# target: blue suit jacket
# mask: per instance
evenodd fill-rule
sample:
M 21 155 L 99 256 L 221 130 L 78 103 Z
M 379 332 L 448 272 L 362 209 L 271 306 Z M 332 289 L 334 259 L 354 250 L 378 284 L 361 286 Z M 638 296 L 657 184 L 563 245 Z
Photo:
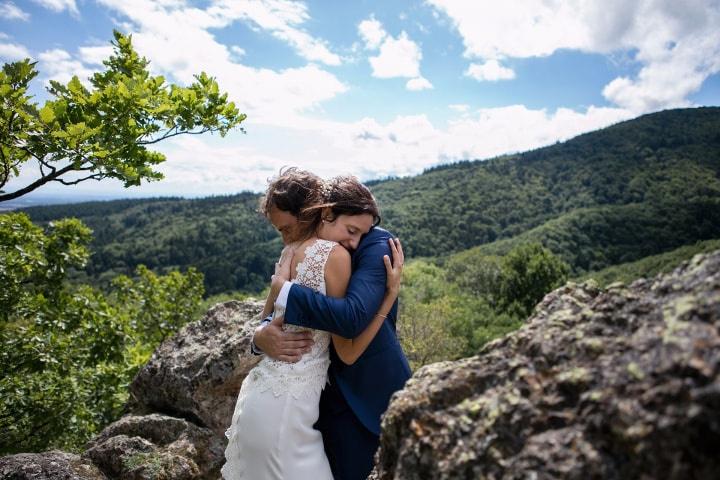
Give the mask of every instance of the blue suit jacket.
M 339 299 L 325 296 L 306 287 L 295 284 L 291 287 L 286 304 L 285 323 L 328 331 L 347 338 L 355 338 L 368 326 L 381 305 L 386 289 L 386 272 L 383 260 L 384 255 L 392 255 L 387 241 L 392 234 L 376 226 L 362 238 L 357 249 L 352 256 L 352 274 L 345 298 Z M 402 388 L 411 374 L 410 367 L 397 339 L 396 326 L 398 305 L 396 301 L 383 325 L 365 351 L 352 366 L 344 364 L 331 346 L 330 381 L 336 383 L 350 407 L 365 427 L 376 435 L 380 434 L 380 418 L 387 408 L 392 394 Z

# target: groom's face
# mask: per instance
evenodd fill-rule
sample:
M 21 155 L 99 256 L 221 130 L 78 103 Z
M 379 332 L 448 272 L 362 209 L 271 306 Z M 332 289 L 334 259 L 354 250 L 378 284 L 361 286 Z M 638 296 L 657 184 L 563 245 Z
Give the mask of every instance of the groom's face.
M 297 240 L 297 234 L 298 218 L 289 212 L 281 210 L 274 206 L 269 209 L 268 218 L 271 223 L 281 235 L 284 244 L 286 245 Z

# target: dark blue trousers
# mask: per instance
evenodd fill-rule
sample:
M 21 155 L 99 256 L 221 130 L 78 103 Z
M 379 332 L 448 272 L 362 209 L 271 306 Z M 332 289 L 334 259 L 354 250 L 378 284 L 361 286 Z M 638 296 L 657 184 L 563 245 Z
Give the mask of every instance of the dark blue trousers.
M 328 457 L 334 480 L 365 480 L 372 469 L 374 456 L 379 444 L 379 437 L 367 429 L 357 418 L 349 406 L 333 380 L 331 378 L 331 383 L 324 388 L 320 401 L 320 418 L 314 427 L 322 433 L 325 451 Z

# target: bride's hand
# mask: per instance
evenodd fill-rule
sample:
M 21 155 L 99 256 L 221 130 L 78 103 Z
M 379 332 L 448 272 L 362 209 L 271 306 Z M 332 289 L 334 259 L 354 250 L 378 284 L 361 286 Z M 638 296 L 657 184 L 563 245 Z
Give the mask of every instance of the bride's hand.
M 388 293 L 398 296 L 399 291 L 402 278 L 402 273 L 404 262 L 404 255 L 401 244 L 399 239 L 395 238 L 388 239 L 392 255 L 392 261 L 386 254 L 383 258 L 385 264 L 387 276 L 386 286 Z

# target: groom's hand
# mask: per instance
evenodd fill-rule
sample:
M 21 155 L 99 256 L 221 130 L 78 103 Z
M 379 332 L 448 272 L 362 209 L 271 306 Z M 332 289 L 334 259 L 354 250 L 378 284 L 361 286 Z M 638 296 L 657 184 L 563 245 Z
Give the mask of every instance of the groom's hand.
M 263 352 L 274 359 L 287 362 L 294 363 L 300 360 L 303 354 L 308 352 L 314 343 L 312 339 L 312 332 L 307 331 L 299 332 L 287 332 L 282 329 L 282 322 L 277 319 L 263 327 L 256 329 L 254 336 L 254 343 Z

